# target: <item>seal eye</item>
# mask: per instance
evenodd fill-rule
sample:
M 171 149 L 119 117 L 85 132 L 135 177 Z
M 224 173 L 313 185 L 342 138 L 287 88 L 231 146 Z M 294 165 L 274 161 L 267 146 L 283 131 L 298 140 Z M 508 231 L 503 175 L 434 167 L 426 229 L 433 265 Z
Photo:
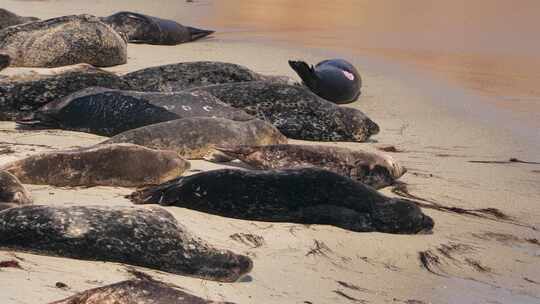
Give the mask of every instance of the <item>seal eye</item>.
M 354 74 L 344 70 L 342 70 L 342 72 L 345 76 L 348 79 L 352 81 L 356 80 L 355 79 L 355 78 Z

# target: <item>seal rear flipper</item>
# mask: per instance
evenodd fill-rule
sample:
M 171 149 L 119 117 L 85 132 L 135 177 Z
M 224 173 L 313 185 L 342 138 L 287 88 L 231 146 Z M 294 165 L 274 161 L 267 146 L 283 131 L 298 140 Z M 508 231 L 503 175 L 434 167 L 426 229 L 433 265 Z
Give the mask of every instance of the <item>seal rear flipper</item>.
M 306 85 L 310 88 L 310 89 L 315 90 L 317 83 L 318 78 L 316 75 L 313 67 L 302 61 L 296 61 L 288 60 L 289 64 L 292 69 L 297 73 L 304 83 Z
M 199 28 L 189 27 L 185 27 L 187 28 L 189 32 L 191 37 L 191 41 L 194 41 L 203 38 L 212 34 L 216 32 L 212 30 L 197 29 Z
M 8 54 L 1 52 L 0 53 L 0 71 L 9 66 L 11 62 L 11 58 Z

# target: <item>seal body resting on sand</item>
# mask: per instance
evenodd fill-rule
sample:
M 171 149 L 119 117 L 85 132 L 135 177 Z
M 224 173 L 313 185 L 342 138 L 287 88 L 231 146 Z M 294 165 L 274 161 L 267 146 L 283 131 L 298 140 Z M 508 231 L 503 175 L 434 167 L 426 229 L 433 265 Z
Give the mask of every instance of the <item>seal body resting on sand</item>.
M 204 116 L 211 117 L 220 117 L 243 120 L 255 119 L 241 110 L 232 107 L 220 101 L 211 94 L 202 92 L 198 93 L 181 92 L 175 93 L 147 93 L 131 91 L 124 91 L 101 88 L 88 88 L 70 95 L 61 100 L 48 103 L 26 118 L 17 121 L 22 127 L 45 128 L 55 128 L 92 133 L 104 136 L 113 136 L 125 131 L 161 122 L 183 118 Z
M 327 100 L 340 104 L 349 103 L 354 101 L 360 96 L 361 80 L 360 75 L 354 66 L 348 62 L 342 59 L 332 59 L 320 62 L 314 67 L 302 61 L 289 61 L 289 65 L 293 68 L 303 81 L 304 84 L 317 95 Z
M 288 77 L 276 76 L 267 76 L 256 73 L 243 66 L 231 63 L 204 61 L 189 62 L 165 65 L 147 68 L 126 74 L 122 77 L 136 90 L 150 92 L 154 91 L 165 92 L 174 92 L 202 86 L 225 83 L 230 83 L 265 80 L 279 82 L 289 82 Z
M 51 152 L 33 155 L 4 165 L 2 169 L 12 173 L 25 183 L 32 184 L 41 184 L 57 186 L 120 186 L 129 187 L 158 184 L 180 175 L 190 167 L 189 163 L 172 151 L 155 150 L 131 144 L 114 144 L 110 145 L 100 145 L 92 147 L 73 150 Z
M 149 279 L 133 279 L 105 286 L 84 291 L 62 300 L 49 303 L 52 304 L 159 304 L 234 304 L 229 302 L 217 302 L 203 299 L 175 288 L 176 286 Z
M 179 153 L 182 157 L 190 159 L 198 159 L 206 157 L 213 152 L 216 146 L 235 145 L 264 145 L 271 144 L 286 143 L 287 139 L 274 127 L 270 124 L 257 119 L 243 122 L 219 118 L 196 117 L 175 120 L 147 126 L 127 131 L 119 134 L 103 142 L 104 144 L 117 143 L 131 143 L 144 146 L 155 149 L 162 149 L 173 150 Z
M 391 157 L 387 155 L 347 149 L 348 148 L 308 145 L 298 145 L 283 144 L 279 145 L 253 146 L 226 147 L 217 149 L 227 155 L 239 159 L 243 162 L 257 169 L 267 170 L 268 169 L 282 169 L 308 167 L 317 167 L 329 170 L 339 174 L 353 179 L 378 189 L 390 185 L 405 173 L 405 169 Z
M 38 21 L 39 19 L 35 17 L 26 17 L 20 16 L 14 13 L 4 9 L 0 8 L 0 30 L 7 27 L 20 24 L 29 22 Z
M 20 119 L 49 102 L 59 100 L 73 93 L 85 88 L 97 86 L 115 89 L 129 89 L 129 85 L 116 75 L 112 73 L 84 64 L 74 65 L 74 66 L 52 69 L 46 74 L 34 74 L 19 76 L 11 76 L 4 78 L 0 78 L 0 120 L 11 120 Z
M 17 177 L 6 171 L 0 170 L 0 211 L 9 208 L 22 205 L 32 204 L 32 199 L 30 194 L 21 183 L 17 178 Z
M 118 32 L 125 34 L 129 42 L 138 43 L 144 43 L 162 45 L 174 45 L 199 39 L 211 35 L 215 31 L 200 29 L 182 25 L 174 21 L 132 12 L 119 12 L 107 17 L 100 18 L 103 22 L 109 25 Z
M 367 140 L 371 136 L 379 132 L 379 126 L 363 113 L 357 109 L 342 107 L 336 105 L 319 97 L 304 87 L 279 83 L 263 81 L 254 81 L 250 82 L 222 84 L 196 88 L 191 90 L 192 92 L 205 91 L 234 107 L 242 109 L 249 114 L 270 122 L 280 130 L 288 138 L 319 141 L 349 141 L 362 142 Z
M 216 281 L 233 282 L 251 270 L 253 264 L 249 258 L 229 251 L 215 249 L 202 240 L 194 236 L 169 213 L 161 208 L 148 209 L 125 207 L 108 208 L 100 207 L 56 207 L 35 205 L 7 209 L 0 213 L 0 248 L 24 251 L 40 254 L 87 260 L 114 262 L 150 268 L 176 274 L 196 277 Z
M 56 67 L 81 63 L 85 63 L 100 67 L 106 67 L 127 63 L 127 44 L 120 35 L 109 26 L 103 23 L 96 17 L 89 15 L 71 15 L 40 21 L 11 26 L 0 31 L 0 49 L 11 56 L 11 66 L 32 67 Z
M 421 212 L 420 208 L 410 201 L 386 197 L 372 188 L 348 178 L 326 170 L 314 168 L 284 170 L 255 171 L 224 169 L 204 172 L 171 180 L 161 185 L 137 191 L 128 197 L 137 204 L 157 203 L 167 206 L 172 205 L 232 218 L 277 222 L 287 222 L 309 224 L 327 224 L 354 231 L 363 232 L 374 231 L 405 234 L 422 232 L 431 230 L 434 224 L 432 219 Z

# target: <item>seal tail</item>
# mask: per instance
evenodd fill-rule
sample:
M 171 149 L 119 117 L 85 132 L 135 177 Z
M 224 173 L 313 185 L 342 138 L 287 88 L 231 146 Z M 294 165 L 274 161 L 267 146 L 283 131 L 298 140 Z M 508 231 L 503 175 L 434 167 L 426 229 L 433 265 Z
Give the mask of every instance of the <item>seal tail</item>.
M 317 77 L 316 75 L 313 67 L 302 61 L 295 61 L 289 60 L 288 62 L 290 66 L 298 75 L 302 80 L 308 87 L 313 89 L 316 85 Z
M 189 31 L 191 37 L 191 41 L 194 41 L 203 38 L 212 34 L 216 32 L 212 30 L 197 29 L 199 28 L 189 27 L 187 27 Z
M 214 149 L 219 151 L 230 157 L 234 158 L 235 159 L 241 159 L 254 152 L 255 148 L 256 147 L 244 146 L 227 146 L 229 147 L 221 146 L 216 146 L 218 147 L 214 147 Z

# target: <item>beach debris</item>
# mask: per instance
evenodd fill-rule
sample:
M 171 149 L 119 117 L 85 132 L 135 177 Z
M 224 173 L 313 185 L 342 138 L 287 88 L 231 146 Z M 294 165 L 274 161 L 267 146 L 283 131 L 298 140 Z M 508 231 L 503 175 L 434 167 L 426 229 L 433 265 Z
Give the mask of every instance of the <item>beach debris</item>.
M 377 146 L 376 148 L 381 151 L 395 153 L 400 153 L 405 151 L 400 149 L 392 145 L 380 145 L 382 146 Z
M 475 163 L 494 164 L 505 164 L 518 163 L 527 164 L 540 165 L 540 162 L 526 161 L 521 160 L 516 158 L 510 158 L 509 160 L 505 161 L 498 161 L 478 160 L 472 160 L 467 162 L 471 163 Z
M 324 242 L 317 240 L 313 240 L 314 242 L 313 248 L 312 248 L 304 255 L 307 256 L 316 255 L 320 255 L 329 258 L 328 254 L 332 253 L 332 251 Z
M 362 299 L 358 299 L 349 295 L 348 295 L 342 291 L 338 290 L 336 290 L 332 291 L 340 296 L 345 298 L 353 302 L 358 303 L 368 303 L 367 301 Z
M 69 286 L 65 283 L 58 281 L 60 282 L 56 282 L 55 285 L 55 287 L 61 289 L 69 289 Z
M 14 268 L 23 269 L 20 265 L 18 261 L 14 260 L 8 260 L 4 261 L 0 261 L 0 268 Z
M 246 245 L 252 248 L 257 248 L 262 246 L 266 243 L 265 242 L 264 238 L 260 236 L 252 234 L 239 233 L 235 233 L 235 234 L 230 235 L 230 238 L 236 241 Z

